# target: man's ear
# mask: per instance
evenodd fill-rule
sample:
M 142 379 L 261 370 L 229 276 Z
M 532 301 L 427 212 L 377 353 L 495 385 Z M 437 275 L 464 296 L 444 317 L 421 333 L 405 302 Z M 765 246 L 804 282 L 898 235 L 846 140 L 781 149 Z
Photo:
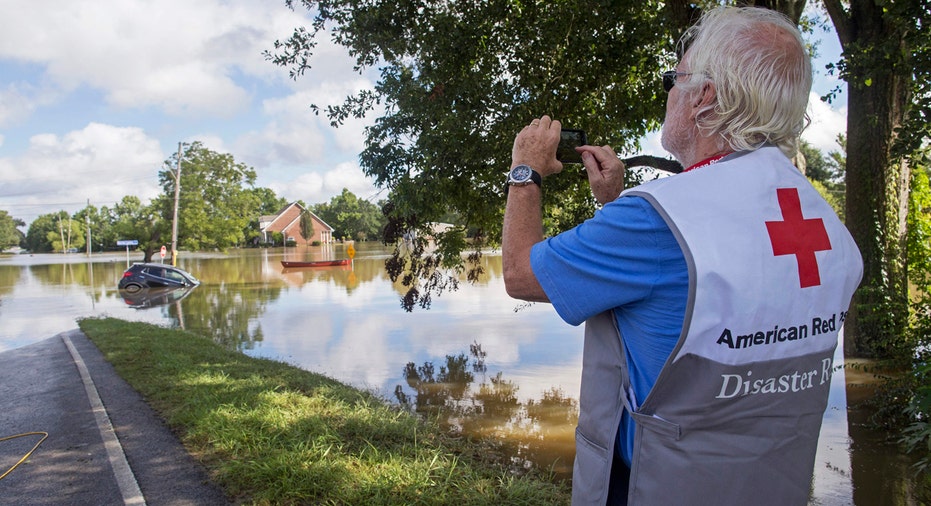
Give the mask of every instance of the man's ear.
M 716 102 L 716 89 L 715 84 L 709 81 L 705 81 L 702 85 L 700 92 L 694 96 L 693 103 L 693 107 L 700 108 L 705 108 L 712 105 Z
M 691 97 L 691 106 L 692 104 L 691 116 L 696 119 L 698 115 L 711 112 L 717 99 L 716 94 L 716 88 L 713 82 L 707 81 L 702 84 L 700 91 Z

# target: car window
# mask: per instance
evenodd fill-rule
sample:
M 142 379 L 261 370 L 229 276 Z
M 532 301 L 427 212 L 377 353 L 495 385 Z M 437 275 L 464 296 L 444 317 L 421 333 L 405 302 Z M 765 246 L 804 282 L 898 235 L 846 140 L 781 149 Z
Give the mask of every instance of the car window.
M 180 282 L 185 282 L 185 278 L 179 273 L 175 271 L 167 271 L 167 273 L 166 277 L 173 280 Z
M 167 278 L 168 276 L 165 269 L 160 267 L 149 267 L 144 270 L 147 274 L 157 277 L 163 278 Z

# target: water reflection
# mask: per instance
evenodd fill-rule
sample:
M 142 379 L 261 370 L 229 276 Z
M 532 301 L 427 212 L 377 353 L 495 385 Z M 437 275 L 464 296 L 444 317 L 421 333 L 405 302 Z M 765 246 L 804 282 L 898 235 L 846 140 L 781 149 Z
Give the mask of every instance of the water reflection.
M 848 411 L 848 420 L 853 491 L 853 504 L 862 505 L 880 504 L 901 505 L 914 505 L 931 504 L 931 499 L 928 495 L 929 491 L 919 489 L 913 466 L 915 461 L 907 455 L 896 452 L 881 451 L 888 447 L 890 434 L 870 429 L 867 422 L 874 411 L 861 403 L 873 395 L 876 385 L 876 377 L 859 366 L 847 370 L 848 379 L 846 393 L 850 407 Z
M 144 288 L 133 292 L 129 291 L 121 291 L 121 295 L 125 303 L 130 307 L 134 309 L 149 309 L 155 307 L 175 303 L 179 303 L 197 287 L 193 286 L 186 287 L 172 288 Z
M 115 287 L 129 261 L 123 255 L 95 256 L 91 263 L 82 255 L 48 255 L 0 257 L 0 351 L 26 345 L 74 328 L 76 318 L 101 315 L 184 328 L 207 336 L 229 349 L 283 361 L 383 394 L 427 415 L 438 416 L 462 432 L 493 437 L 513 455 L 515 466 L 535 465 L 553 469 L 558 476 L 570 476 L 581 361 L 582 329 L 565 325 L 547 304 L 522 304 L 507 297 L 502 286 L 500 256 L 484 255 L 484 272 L 476 284 L 461 283 L 460 289 L 434 298 L 430 310 L 403 311 L 400 300 L 407 288 L 389 280 L 383 264 L 390 252 L 378 245 L 358 244 L 353 268 L 282 269 L 281 259 L 344 258 L 342 246 L 325 246 L 318 250 L 250 250 L 228 255 L 182 255 L 178 265 L 198 277 L 203 283 L 181 299 L 142 310 L 133 309 Z M 813 504 L 914 504 L 913 475 L 895 448 L 882 443 L 881 436 L 864 429 L 856 411 L 850 411 L 849 429 L 844 371 L 835 374 L 815 470 Z
M 543 393 L 541 398 L 522 401 L 517 397 L 519 386 L 513 381 L 506 379 L 501 371 L 492 376 L 487 376 L 486 353 L 478 342 L 471 344 L 469 354 L 448 355 L 438 371 L 432 361 L 419 366 L 410 361 L 405 367 L 404 374 L 409 391 L 399 384 L 395 388 L 395 398 L 399 403 L 420 414 L 435 419 L 450 428 L 468 435 L 487 437 L 500 443 L 503 454 L 508 455 L 515 470 L 523 471 L 537 465 L 552 472 L 555 478 L 565 480 L 571 479 L 574 448 L 574 428 L 578 420 L 578 402 L 554 386 Z M 476 374 L 482 378 L 475 386 Z

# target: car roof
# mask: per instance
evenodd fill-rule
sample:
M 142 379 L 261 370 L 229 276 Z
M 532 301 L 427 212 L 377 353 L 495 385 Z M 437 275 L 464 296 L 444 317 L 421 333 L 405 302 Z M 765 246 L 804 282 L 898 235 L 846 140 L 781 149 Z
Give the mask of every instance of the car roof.
M 188 272 L 179 267 L 173 266 L 169 264 L 165 264 L 152 262 L 137 262 L 133 263 L 131 267 L 149 267 L 166 268 L 176 270 L 187 273 Z

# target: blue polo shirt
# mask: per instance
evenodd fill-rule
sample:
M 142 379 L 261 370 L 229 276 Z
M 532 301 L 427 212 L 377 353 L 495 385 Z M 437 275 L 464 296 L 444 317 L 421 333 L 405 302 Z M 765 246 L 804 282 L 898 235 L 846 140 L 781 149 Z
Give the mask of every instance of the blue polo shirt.
M 560 317 L 570 325 L 578 325 L 595 315 L 612 308 L 627 351 L 627 360 L 631 384 L 639 404 L 643 402 L 680 337 L 688 294 L 688 274 L 685 259 L 676 239 L 662 218 L 648 202 L 641 197 L 620 197 L 595 213 L 594 217 L 573 229 L 536 244 L 531 251 L 532 270 Z M 631 466 L 634 435 L 634 423 L 625 410 L 619 429 L 617 448 L 627 465 Z

